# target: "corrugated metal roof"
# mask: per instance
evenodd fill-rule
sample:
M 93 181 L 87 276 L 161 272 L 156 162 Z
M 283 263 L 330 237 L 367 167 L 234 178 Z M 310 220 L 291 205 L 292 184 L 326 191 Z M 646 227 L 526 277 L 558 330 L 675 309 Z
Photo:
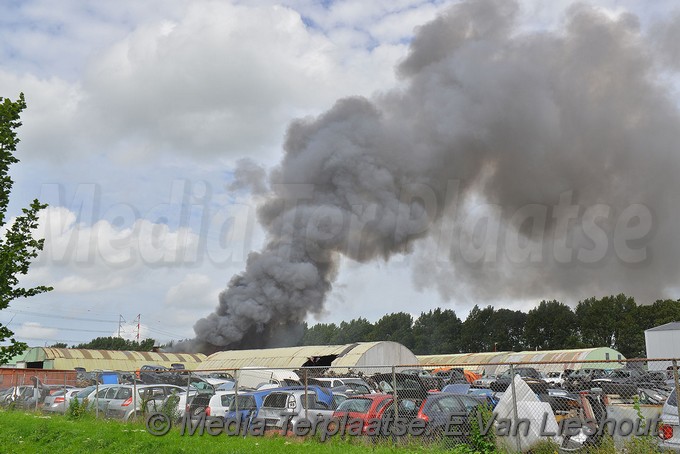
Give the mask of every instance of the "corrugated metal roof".
M 356 369 L 368 366 L 381 366 L 408 365 L 417 364 L 417 357 L 406 347 L 396 342 L 386 341 L 380 341 L 376 342 L 370 342 L 360 343 L 350 350 L 343 356 L 336 359 L 332 364 L 332 369 L 352 368 Z M 384 368 L 372 370 L 375 372 L 384 371 Z
M 183 363 L 187 369 L 193 369 L 207 357 L 203 354 L 171 353 L 128 351 L 98 350 L 37 347 L 29 349 L 24 359 L 25 362 L 43 362 L 43 368 L 71 370 L 76 367 L 83 367 L 87 370 L 101 369 L 106 370 L 121 370 L 130 371 L 135 370 L 146 364 L 168 366 L 174 363 Z
M 680 322 L 671 322 L 656 327 L 645 330 L 646 332 L 653 331 L 669 331 L 680 330 Z
M 497 352 L 471 353 L 444 355 L 434 355 L 418 356 L 421 365 L 457 365 L 474 370 L 486 369 L 488 373 L 495 373 L 496 369 L 500 371 L 505 368 L 501 366 L 495 367 L 473 366 L 465 367 L 469 364 L 485 365 L 491 363 L 523 362 L 525 363 L 551 361 L 565 363 L 561 365 L 553 365 L 536 368 L 553 369 L 560 367 L 579 369 L 585 367 L 598 367 L 617 368 L 622 366 L 616 363 L 572 363 L 576 361 L 607 360 L 607 354 L 610 360 L 626 359 L 617 351 L 607 347 L 598 348 L 554 350 L 548 351 Z
M 299 368 L 312 357 L 319 356 L 338 355 L 344 353 L 352 344 L 344 345 L 322 346 L 306 346 L 264 349 L 242 350 L 236 350 L 217 352 L 209 356 L 202 363 L 199 368 L 201 370 L 210 370 L 249 367 L 294 368 Z
M 466 368 L 472 370 L 477 370 L 479 366 L 473 366 L 476 364 L 484 364 L 504 361 L 507 355 L 513 352 L 484 352 L 480 353 L 443 354 L 437 355 L 418 355 L 417 358 L 422 366 L 434 365 L 466 365 L 471 364 L 474 365 Z
M 307 346 L 249 350 L 238 350 L 218 352 L 211 355 L 200 365 L 200 370 L 209 370 L 250 367 L 289 368 L 298 369 L 312 357 L 336 355 L 339 357 L 332 362 L 332 368 L 350 368 L 364 366 L 392 365 L 413 363 L 417 362 L 415 355 L 402 345 L 395 342 L 382 341 L 378 342 L 372 342 L 327 346 Z

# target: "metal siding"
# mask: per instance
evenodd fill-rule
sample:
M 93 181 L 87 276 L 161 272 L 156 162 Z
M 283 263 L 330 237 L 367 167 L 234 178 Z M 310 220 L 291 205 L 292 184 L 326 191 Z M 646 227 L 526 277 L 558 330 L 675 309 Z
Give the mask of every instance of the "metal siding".
M 338 346 L 310 346 L 264 349 L 223 351 L 214 353 L 201 363 L 199 370 L 210 370 L 249 367 L 292 368 L 300 368 L 311 356 L 322 356 L 340 354 L 346 349 L 346 345 Z
M 106 370 L 135 371 L 145 364 L 156 364 L 169 367 L 174 363 L 183 363 L 187 369 L 192 370 L 207 357 L 202 354 L 194 354 L 183 357 L 178 354 L 170 353 L 159 354 L 154 352 L 142 352 L 72 349 L 60 349 L 40 347 L 36 347 L 29 350 L 26 355 L 27 361 L 42 361 L 45 368 L 61 369 L 68 370 L 77 367 L 83 367 L 88 371 L 97 369 Z
M 564 365 L 557 364 L 549 365 L 537 365 L 536 369 L 553 370 L 560 366 L 575 369 L 591 367 L 619 368 L 623 365 L 616 363 L 594 363 L 571 363 L 575 361 L 596 360 L 604 360 L 607 352 L 612 360 L 618 359 L 618 355 L 625 359 L 618 351 L 605 347 L 600 348 L 556 350 L 548 351 L 498 352 L 469 353 L 445 355 L 432 355 L 418 356 L 421 365 L 425 366 L 432 365 L 451 365 L 460 366 L 475 371 L 483 371 L 487 374 L 497 374 L 508 368 L 504 366 L 483 366 L 483 364 L 493 363 L 520 362 L 528 363 L 546 361 L 553 361 L 565 363 Z M 469 364 L 477 364 L 474 366 L 465 367 Z
M 647 358 L 680 358 L 680 331 L 676 330 L 646 330 L 645 334 Z M 649 364 L 650 369 L 659 370 L 665 369 L 672 364 L 668 361 L 664 362 L 656 361 Z
M 308 346 L 281 348 L 248 350 L 239 350 L 218 352 L 211 355 L 201 364 L 200 370 L 209 370 L 248 367 L 290 368 L 300 368 L 311 356 L 344 355 L 333 361 L 332 368 L 348 368 L 369 365 L 396 365 L 400 363 L 417 363 L 417 358 L 405 347 L 397 342 L 373 342 L 328 346 Z

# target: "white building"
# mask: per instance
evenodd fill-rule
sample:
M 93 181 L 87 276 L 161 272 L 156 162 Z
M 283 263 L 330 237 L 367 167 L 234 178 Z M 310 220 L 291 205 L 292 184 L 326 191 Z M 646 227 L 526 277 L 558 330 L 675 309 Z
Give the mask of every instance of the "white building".
M 648 359 L 652 359 L 656 358 L 663 359 L 680 359 L 680 322 L 672 322 L 645 330 L 646 354 Z M 648 364 L 649 370 L 663 370 L 672 365 L 670 361 L 655 361 Z

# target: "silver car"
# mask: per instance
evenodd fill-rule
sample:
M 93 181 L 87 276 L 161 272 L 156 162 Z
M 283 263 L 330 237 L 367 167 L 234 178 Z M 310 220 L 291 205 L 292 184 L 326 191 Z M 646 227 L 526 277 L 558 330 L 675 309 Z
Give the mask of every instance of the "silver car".
M 664 452 L 669 451 L 680 452 L 680 425 L 678 411 L 678 401 L 676 391 L 673 390 L 666 401 L 663 407 L 661 417 L 662 422 L 658 429 L 658 434 L 660 439 L 659 444 L 659 448 Z
M 78 393 L 83 390 L 80 388 L 73 388 L 69 389 L 56 391 L 52 394 L 45 397 L 42 410 L 48 413 L 54 413 L 65 414 L 71 400 L 76 397 Z
M 267 429 L 283 429 L 287 423 L 287 428 L 295 425 L 297 421 L 303 418 L 309 419 L 313 426 L 320 417 L 328 419 L 332 417 L 334 409 L 324 402 L 319 401 L 315 392 L 308 392 L 306 399 L 304 390 L 283 390 L 272 392 L 266 396 L 257 417 L 265 419 L 265 425 Z
M 95 398 L 99 410 L 105 417 L 126 420 L 150 412 L 160 411 L 166 398 L 174 393 L 181 393 L 184 389 L 174 385 L 162 384 L 157 385 L 140 385 L 136 386 L 136 396 L 134 393 L 135 387 L 132 385 L 114 385 L 104 390 L 100 390 L 99 394 Z

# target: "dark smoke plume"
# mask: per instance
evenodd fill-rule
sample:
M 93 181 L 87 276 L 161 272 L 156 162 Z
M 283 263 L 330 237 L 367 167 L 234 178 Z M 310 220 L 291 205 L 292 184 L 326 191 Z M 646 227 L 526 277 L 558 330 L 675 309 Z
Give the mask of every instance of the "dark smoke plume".
M 371 98 L 344 98 L 320 117 L 295 121 L 288 130 L 283 161 L 270 175 L 271 188 L 258 216 L 268 236 L 265 247 L 249 256 L 245 271 L 234 277 L 220 297 L 216 311 L 196 323 L 192 348 L 206 351 L 269 346 L 284 339 L 309 314 L 319 314 L 335 279 L 340 255 L 362 262 L 415 251 L 414 278 L 417 285 L 436 286 L 445 298 L 493 299 L 591 295 L 599 291 L 627 293 L 649 299 L 670 292 L 679 275 L 680 237 L 675 230 L 680 212 L 675 200 L 680 191 L 680 125 L 677 102 L 662 76 L 672 70 L 668 43 L 680 42 L 680 28 L 670 21 L 655 33 L 643 34 L 635 16 L 626 13 L 614 17 L 584 5 L 569 9 L 560 30 L 524 33 L 518 25 L 518 6 L 506 0 L 475 1 L 458 4 L 445 14 L 418 30 L 409 52 L 397 69 L 404 85 Z

